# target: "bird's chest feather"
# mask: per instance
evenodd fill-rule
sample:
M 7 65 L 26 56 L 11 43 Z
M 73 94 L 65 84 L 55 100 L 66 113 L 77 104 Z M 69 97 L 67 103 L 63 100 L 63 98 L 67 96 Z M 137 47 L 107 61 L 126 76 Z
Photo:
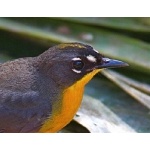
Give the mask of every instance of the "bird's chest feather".
M 68 88 L 64 90 L 63 94 L 63 98 L 59 101 L 55 102 L 52 107 L 52 113 L 49 119 L 45 121 L 45 122 L 39 131 L 40 132 L 56 132 L 58 131 L 70 122 L 74 116 L 78 109 L 81 103 L 84 91 L 84 87 L 88 82 L 99 70 L 94 70 L 94 71 L 88 74 L 74 84 Z

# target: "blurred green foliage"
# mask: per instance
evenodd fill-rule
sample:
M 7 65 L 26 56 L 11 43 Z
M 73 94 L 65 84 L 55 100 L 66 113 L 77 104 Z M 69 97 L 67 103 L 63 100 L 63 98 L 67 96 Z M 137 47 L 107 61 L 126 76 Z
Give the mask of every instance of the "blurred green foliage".
M 53 45 L 64 42 L 81 42 L 90 44 L 101 53 L 109 57 L 122 60 L 128 63 L 131 66 L 114 70 L 122 74 L 123 74 L 131 80 L 138 81 L 137 86 L 131 85 L 126 81 L 125 81 L 123 76 L 121 77 L 123 82 L 127 85 L 141 92 L 146 95 L 146 99 L 143 101 L 149 101 L 150 94 L 143 91 L 141 84 L 147 85 L 147 89 L 149 89 L 150 80 L 149 75 L 150 77 L 150 18 L 0 18 L 0 50 L 1 62 L 15 58 L 24 57 L 36 56 L 43 52 Z M 120 90 L 116 85 L 118 85 L 116 81 L 119 80 L 115 74 L 116 80 L 111 80 L 115 83 L 109 82 L 106 75 L 104 72 L 104 76 L 100 75 L 100 77 L 93 80 L 87 87 L 85 93 L 94 97 L 98 100 L 102 101 L 105 105 L 119 116 L 123 120 L 132 127 L 138 132 L 150 132 L 150 128 L 149 105 L 143 106 L 142 98 L 135 98 L 134 94 L 126 91 L 123 87 L 123 83 L 119 85 L 124 91 Z M 99 80 L 99 81 L 93 84 L 94 80 Z M 101 87 L 105 87 L 102 92 Z M 101 80 L 103 82 L 98 82 Z M 141 88 L 136 88 L 139 86 Z M 138 102 L 133 100 L 138 100 Z

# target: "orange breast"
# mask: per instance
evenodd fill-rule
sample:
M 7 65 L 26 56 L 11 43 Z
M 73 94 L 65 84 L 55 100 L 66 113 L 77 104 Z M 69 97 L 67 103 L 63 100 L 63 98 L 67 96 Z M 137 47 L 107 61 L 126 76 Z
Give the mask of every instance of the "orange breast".
M 78 109 L 81 103 L 84 91 L 84 87 L 94 75 L 100 71 L 101 70 L 94 70 L 94 71 L 90 73 L 85 76 L 80 80 L 75 83 L 75 84 L 68 88 L 64 90 L 63 97 L 64 98 L 60 101 L 58 101 L 52 106 L 52 110 L 53 110 L 51 115 L 50 118 L 48 118 L 39 131 L 40 132 L 56 132 L 63 128 L 65 126 L 71 121 Z

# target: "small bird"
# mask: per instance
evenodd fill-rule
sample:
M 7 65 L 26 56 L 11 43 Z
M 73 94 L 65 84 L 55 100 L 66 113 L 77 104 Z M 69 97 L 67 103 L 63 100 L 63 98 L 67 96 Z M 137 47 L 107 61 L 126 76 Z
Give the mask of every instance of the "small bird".
M 81 103 L 85 85 L 91 80 L 94 75 L 98 73 L 101 69 L 105 68 L 116 67 L 120 67 L 127 66 L 127 63 L 120 61 L 107 58 L 102 55 L 92 47 L 88 45 L 80 43 L 63 43 L 50 48 L 48 50 L 36 57 L 21 58 L 11 61 L 6 62 L 0 65 L 0 132 L 14 133 L 18 133 L 23 132 L 23 133 L 32 132 L 48 132 L 52 133 L 58 131 L 68 124 L 72 119 L 77 111 Z

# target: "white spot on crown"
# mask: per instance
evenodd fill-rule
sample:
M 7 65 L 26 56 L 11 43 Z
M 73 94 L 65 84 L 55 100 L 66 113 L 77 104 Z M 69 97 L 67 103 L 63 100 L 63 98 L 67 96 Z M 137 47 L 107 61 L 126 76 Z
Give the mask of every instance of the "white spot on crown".
M 90 55 L 89 55 L 85 57 L 87 57 L 87 58 L 90 62 L 94 62 L 94 64 L 97 60 L 94 56 Z
M 96 53 L 99 53 L 97 50 L 93 49 Z

